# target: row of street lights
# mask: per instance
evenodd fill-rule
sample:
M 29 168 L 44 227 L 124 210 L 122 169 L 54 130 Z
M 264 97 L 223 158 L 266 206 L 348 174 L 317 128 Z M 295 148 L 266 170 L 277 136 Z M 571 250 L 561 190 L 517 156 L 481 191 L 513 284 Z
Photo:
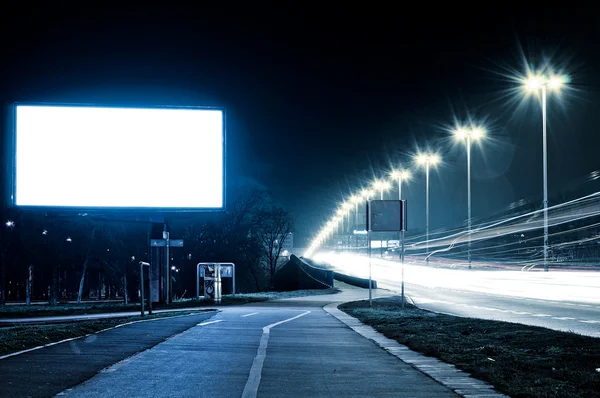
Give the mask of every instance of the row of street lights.
M 547 180 L 547 132 L 546 128 L 547 110 L 547 97 L 548 91 L 559 91 L 567 81 L 567 77 L 549 73 L 544 74 L 530 74 L 525 78 L 519 79 L 522 87 L 527 94 L 541 95 L 542 118 L 543 164 L 543 206 L 544 228 L 544 271 L 548 271 L 548 203 Z M 309 256 L 321 246 L 335 231 L 340 223 L 343 231 L 344 214 L 348 216 L 348 223 L 350 222 L 349 211 L 354 203 L 356 225 L 358 225 L 358 203 L 365 200 L 370 200 L 378 190 L 381 201 L 383 198 L 383 192 L 391 187 L 390 182 L 384 179 L 374 180 L 371 187 L 350 196 L 349 200 L 343 203 L 334 217 L 329 220 L 314 239 L 305 255 Z M 481 126 L 473 125 L 469 126 L 458 126 L 453 131 L 454 136 L 457 140 L 465 143 L 467 154 L 467 224 L 468 246 L 468 268 L 472 269 L 471 246 L 472 223 L 471 188 L 471 147 L 474 142 L 478 142 L 485 137 L 485 129 Z M 425 219 L 427 264 L 429 260 L 429 180 L 430 168 L 436 166 L 441 160 L 440 155 L 433 153 L 420 153 L 415 156 L 416 163 L 425 169 L 426 177 L 426 215 Z M 407 181 L 412 177 L 409 170 L 401 169 L 392 171 L 390 175 L 391 180 L 398 183 L 398 200 L 402 200 L 402 183 Z

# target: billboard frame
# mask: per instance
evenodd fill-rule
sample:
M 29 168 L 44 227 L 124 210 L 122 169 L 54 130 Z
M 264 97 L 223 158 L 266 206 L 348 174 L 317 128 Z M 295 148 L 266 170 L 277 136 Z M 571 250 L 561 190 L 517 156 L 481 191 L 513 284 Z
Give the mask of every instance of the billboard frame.
M 147 214 L 172 214 L 218 212 L 225 212 L 227 208 L 227 169 L 227 121 L 225 108 L 220 106 L 172 105 L 124 105 L 116 103 L 83 103 L 61 102 L 21 102 L 14 102 L 9 105 L 8 126 L 8 141 L 6 162 L 7 166 L 5 178 L 8 182 L 7 193 L 5 197 L 8 207 L 25 211 L 38 211 L 50 213 L 58 212 L 72 214 L 82 213 L 87 214 L 120 214 L 130 212 L 140 215 Z M 222 148 L 223 152 L 222 161 L 222 206 L 218 208 L 207 208 L 143 207 L 73 206 L 58 206 L 16 205 L 16 182 L 17 175 L 16 164 L 17 124 L 16 115 L 18 106 L 78 107 L 85 108 L 139 109 L 174 110 L 205 110 L 220 111 L 222 115 Z

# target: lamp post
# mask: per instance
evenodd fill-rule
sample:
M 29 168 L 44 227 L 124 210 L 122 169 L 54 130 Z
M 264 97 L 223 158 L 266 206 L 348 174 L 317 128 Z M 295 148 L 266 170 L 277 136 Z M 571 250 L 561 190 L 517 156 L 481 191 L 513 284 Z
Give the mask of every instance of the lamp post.
M 542 122 L 543 126 L 542 130 L 543 150 L 543 207 L 544 229 L 544 244 L 543 248 L 544 262 L 544 271 L 548 272 L 548 213 L 547 170 L 547 131 L 546 127 L 547 111 L 546 107 L 547 101 L 547 91 L 559 91 L 567 79 L 563 76 L 558 76 L 551 74 L 537 74 L 528 76 L 523 82 L 524 88 L 531 93 L 539 93 L 541 90 L 542 114 Z
M 464 128 L 460 127 L 455 130 L 454 133 L 455 138 L 460 141 L 465 141 L 467 153 L 467 188 L 468 196 L 467 194 L 468 226 L 468 270 L 472 269 L 471 248 L 472 217 L 471 200 L 471 145 L 473 141 L 478 142 L 484 135 L 484 128 L 474 126 L 469 128 Z
M 429 264 L 429 257 L 428 259 L 429 251 L 429 170 L 431 166 L 434 166 L 439 163 L 441 159 L 437 154 L 429 153 L 422 153 L 417 155 L 416 159 L 417 163 L 425 168 L 426 172 L 426 263 Z

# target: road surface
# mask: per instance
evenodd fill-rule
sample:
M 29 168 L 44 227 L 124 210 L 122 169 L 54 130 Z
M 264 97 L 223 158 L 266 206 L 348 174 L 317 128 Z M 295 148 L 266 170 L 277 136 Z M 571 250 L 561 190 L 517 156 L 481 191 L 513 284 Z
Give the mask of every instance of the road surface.
M 415 398 L 456 397 L 457 394 L 389 353 L 349 328 L 322 308 L 332 301 L 366 298 L 366 291 L 362 288 L 336 295 L 314 296 L 223 308 L 214 316 L 197 322 L 192 327 L 124 360 L 99 367 L 96 375 L 52 392 L 64 397 L 386 397 L 410 396 Z M 54 346 L 0 361 L 0 372 L 14 375 L 9 384 L 14 387 L 12 391 L 4 387 L 7 385 L 4 378 L 0 396 L 44 396 L 38 386 L 44 384 L 44 371 L 51 367 L 61 370 L 62 362 L 68 362 L 67 376 L 55 371 L 51 383 L 59 386 L 61 377 L 68 377 L 68 371 L 88 367 L 91 358 L 102 358 L 124 350 L 122 334 L 128 327 L 97 334 L 96 339 L 88 344 L 87 357 L 78 354 L 68 343 Z M 144 334 L 170 324 L 168 319 L 138 324 L 136 333 Z M 91 348 L 101 340 L 100 348 L 96 353 Z M 34 356 L 48 361 L 31 362 Z M 39 365 L 33 369 L 31 367 L 32 362 Z
M 411 263 L 405 265 L 405 292 L 421 308 L 455 315 L 505 321 L 545 327 L 557 330 L 569 331 L 600 338 L 600 272 L 562 272 L 558 271 L 546 272 L 494 271 L 451 269 Z M 378 286 L 399 293 L 401 288 L 402 270 L 400 262 L 373 258 L 371 262 L 373 279 L 377 280 Z M 336 271 L 360 277 L 368 277 L 368 258 L 354 254 L 344 253 L 320 256 L 317 261 L 329 263 Z

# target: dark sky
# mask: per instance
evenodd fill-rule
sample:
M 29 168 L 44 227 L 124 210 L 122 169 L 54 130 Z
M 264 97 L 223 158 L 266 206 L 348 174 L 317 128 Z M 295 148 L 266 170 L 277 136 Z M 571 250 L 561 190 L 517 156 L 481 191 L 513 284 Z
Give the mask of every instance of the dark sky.
M 500 75 L 510 69 L 523 72 L 523 55 L 539 66 L 548 58 L 571 74 L 571 90 L 561 98 L 549 98 L 549 181 L 551 195 L 580 183 L 591 172 L 600 168 L 598 124 L 599 120 L 600 20 L 593 11 L 573 13 L 566 9 L 511 10 L 438 8 L 432 4 L 422 8 L 342 7 L 335 8 L 287 6 L 241 9 L 234 2 L 220 6 L 176 6 L 174 1 L 160 5 L 78 6 L 60 7 L 54 2 L 46 5 L 8 6 L 0 17 L 2 50 L 1 101 L 6 105 L 16 101 L 44 101 L 144 105 L 200 105 L 225 106 L 228 120 L 228 174 L 230 182 L 247 179 L 270 188 L 280 202 L 296 214 L 299 236 L 312 233 L 340 200 L 391 163 L 411 165 L 410 156 L 418 147 L 438 149 L 445 161 L 432 176 L 432 229 L 457 226 L 466 218 L 466 161 L 463 148 L 454 146 L 443 126 L 470 115 L 488 120 L 489 139 L 473 153 L 473 216 L 485 217 L 522 198 L 541 200 L 541 114 L 537 102 L 518 109 L 513 96 L 505 95 L 514 84 Z M 406 192 L 411 229 L 424 228 L 424 174 L 418 171 Z

